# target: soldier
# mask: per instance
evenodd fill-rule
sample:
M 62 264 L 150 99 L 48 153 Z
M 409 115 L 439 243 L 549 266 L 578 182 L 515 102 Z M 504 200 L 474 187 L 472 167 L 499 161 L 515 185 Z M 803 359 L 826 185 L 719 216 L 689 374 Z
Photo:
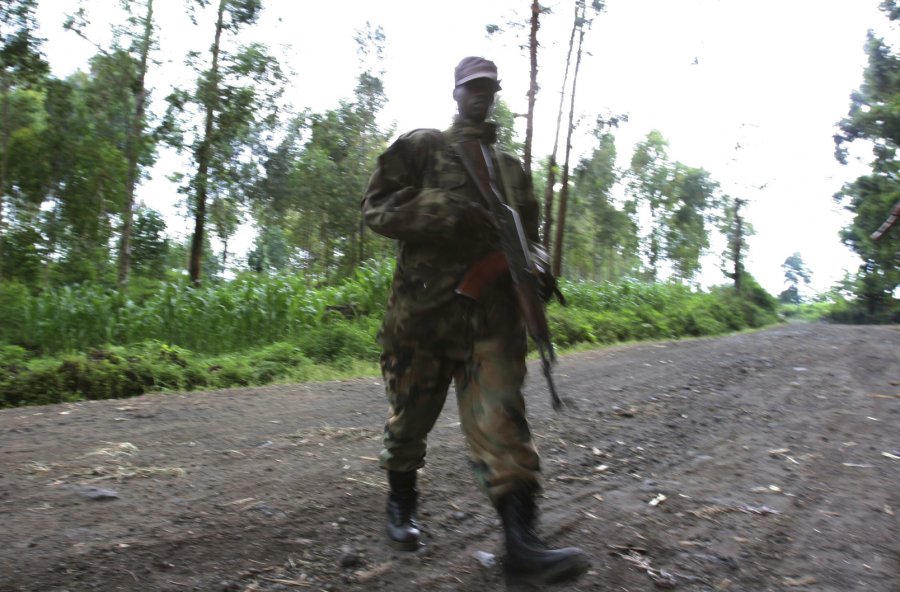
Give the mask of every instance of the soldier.
M 500 513 L 506 541 L 505 573 L 512 579 L 532 583 L 550 583 L 577 577 L 589 568 L 589 560 L 579 548 L 549 549 L 534 531 L 536 516 L 535 497 L 539 490 L 539 457 L 533 444 L 521 390 L 526 372 L 527 334 L 517 305 L 508 272 L 482 286 L 477 302 L 455 291 L 470 269 L 500 248 L 496 223 L 476 186 L 462 165 L 456 142 L 478 140 L 491 161 L 477 163 L 486 170 L 491 169 L 507 203 L 517 210 L 534 250 L 538 248 L 538 206 L 517 156 L 495 150 L 496 125 L 486 121 L 500 86 L 495 63 L 480 57 L 466 57 L 456 66 L 454 96 L 459 109 L 450 130 L 418 129 L 400 136 L 379 158 L 361 205 L 367 225 L 376 232 L 399 241 L 398 259 L 391 293 L 379 335 L 382 347 L 381 366 L 390 408 L 379 462 L 388 474 L 387 532 L 391 545 L 402 550 L 416 550 L 421 536 L 415 517 L 417 504 L 416 471 L 424 465 L 427 437 L 441 411 L 452 379 L 456 386 L 459 415 L 478 483 Z M 550 286 L 553 278 L 547 273 L 543 286 Z

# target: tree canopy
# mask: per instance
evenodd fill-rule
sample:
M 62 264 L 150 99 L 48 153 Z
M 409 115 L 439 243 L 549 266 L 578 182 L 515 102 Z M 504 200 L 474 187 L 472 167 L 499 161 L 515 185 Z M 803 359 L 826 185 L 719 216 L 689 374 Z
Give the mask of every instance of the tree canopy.
M 34 38 L 33 0 L 4 4 L 3 170 L 0 200 L 0 244 L 5 250 L 0 272 L 37 288 L 88 280 L 123 286 L 131 274 L 158 280 L 180 278 L 185 272 L 195 285 L 224 272 L 297 273 L 310 283 L 333 282 L 350 275 L 366 260 L 390 258 L 394 245 L 364 229 L 358 206 L 376 159 L 397 131 L 379 121 L 388 98 L 384 84 L 384 30 L 370 23 L 356 34 L 358 66 L 352 95 L 323 110 L 295 109 L 284 97 L 292 82 L 270 46 L 245 39 L 270 4 L 261 0 L 192 0 L 187 14 L 208 49 L 183 56 L 193 69 L 194 82 L 167 92 L 164 111 L 148 99 L 160 89 L 145 87 L 161 40 L 154 22 L 154 0 L 122 0 L 122 22 L 113 24 L 114 40 L 98 49 L 86 68 L 62 79 L 54 77 L 41 58 L 39 40 Z M 718 231 L 726 235 L 731 203 L 701 164 L 670 160 L 663 130 L 651 130 L 626 158 L 631 165 L 620 169 L 615 130 L 628 115 L 597 116 L 592 146 L 569 165 L 572 133 L 583 119 L 574 116 L 576 75 L 583 55 L 579 43 L 593 20 L 603 18 L 603 3 L 576 1 L 570 57 L 574 60 L 569 101 L 560 101 L 559 121 L 568 102 L 565 155 L 558 188 L 556 154 L 542 155 L 536 192 L 544 195 L 548 217 L 554 192 L 561 188 L 554 258 L 562 274 L 573 279 L 616 281 L 624 278 L 665 279 L 695 287 L 701 263 Z M 144 203 L 135 194 L 162 150 L 178 150 L 189 160 L 172 178 L 180 186 L 182 215 L 193 219 L 193 232 L 187 237 L 170 234 L 150 195 Z M 517 114 L 501 99 L 494 109 L 501 147 L 527 159 L 530 146 L 516 135 Z M 86 36 L 92 15 L 81 7 L 66 19 L 67 34 Z M 537 20 L 548 11 L 528 4 L 530 53 L 540 61 Z M 246 224 L 257 233 L 245 258 L 235 249 L 235 238 Z M 530 100 L 539 98 L 535 82 Z
M 900 277 L 896 265 L 900 244 L 896 230 L 876 238 L 872 236 L 891 215 L 900 200 L 900 162 L 897 151 L 900 144 L 900 58 L 883 39 L 870 32 L 866 44 L 868 62 L 860 88 L 852 93 L 848 115 L 839 122 L 839 132 L 835 135 L 836 157 L 840 162 L 847 163 L 849 145 L 857 141 L 867 142 L 872 150 L 870 172 L 845 185 L 833 198 L 853 214 L 852 222 L 841 231 L 841 239 L 864 260 L 857 274 L 855 292 L 870 316 L 896 315 L 897 301 L 895 295 Z M 880 6 L 892 23 L 900 17 L 900 11 L 895 0 L 885 0 Z

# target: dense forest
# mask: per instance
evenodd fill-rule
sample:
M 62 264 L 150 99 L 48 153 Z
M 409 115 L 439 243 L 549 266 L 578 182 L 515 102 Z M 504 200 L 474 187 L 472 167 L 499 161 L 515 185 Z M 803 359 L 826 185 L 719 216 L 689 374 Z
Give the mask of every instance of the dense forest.
M 187 388 L 309 378 L 305 363 L 333 364 L 343 372 L 358 372 L 358 363 L 378 357 L 374 337 L 390 278 L 394 245 L 364 228 L 358 205 L 375 160 L 396 132 L 377 123 L 385 103 L 383 50 L 387 39 L 376 23 L 356 33 L 359 68 L 353 95 L 322 112 L 289 109 L 282 97 L 293 82 L 267 45 L 243 42 L 243 32 L 257 25 L 266 0 L 192 0 L 189 15 L 214 11 L 213 20 L 195 19 L 197 36 L 207 38 L 208 51 L 185 56 L 194 69 L 194 84 L 168 91 L 163 109 L 152 110 L 147 80 L 160 50 L 153 0 L 120 0 L 123 18 L 108 45 L 98 44 L 87 68 L 64 78 L 55 77 L 43 53 L 35 16 L 38 0 L 9 0 L 0 5 L 0 405 L 134 394 L 150 389 Z M 501 100 L 494 111 L 504 147 L 520 154 L 543 208 L 542 236 L 571 305 L 550 310 L 556 340 L 563 345 L 718 333 L 775 322 L 778 304 L 743 268 L 752 223 L 745 218 L 742 195 L 728 195 L 703 167 L 671 159 L 664 130 L 650 130 L 634 148 L 627 168 L 617 166 L 616 128 L 626 115 L 597 115 L 592 124 L 594 147 L 578 158 L 570 154 L 572 130 L 585 122 L 573 120 L 583 40 L 604 10 L 604 2 L 575 0 L 566 70 L 569 105 L 560 100 L 553 153 L 532 156 L 531 133 L 541 51 L 537 36 L 547 8 L 522 0 L 521 43 L 531 54 L 531 88 L 524 141 L 515 134 L 515 115 Z M 869 142 L 875 148 L 872 170 L 833 196 L 855 215 L 841 237 L 866 263 L 821 300 L 819 310 L 843 321 L 895 321 L 897 312 L 897 216 L 900 60 L 884 40 L 869 34 L 869 65 L 834 140 L 839 161 L 853 141 Z M 176 176 L 186 215 L 193 219 L 193 231 L 186 242 L 172 239 L 163 215 L 135 197 L 163 150 L 176 150 L 190 164 Z M 797 305 L 810 275 L 798 253 L 783 264 L 788 288 L 777 298 Z M 712 244 L 721 244 L 722 286 L 701 291 L 697 275 Z M 90 2 L 64 15 L 66 33 L 89 38 Z M 250 223 L 257 233 L 247 257 L 235 257 L 231 247 L 239 227 Z M 881 7 L 891 22 L 900 16 L 895 0 L 886 0 Z

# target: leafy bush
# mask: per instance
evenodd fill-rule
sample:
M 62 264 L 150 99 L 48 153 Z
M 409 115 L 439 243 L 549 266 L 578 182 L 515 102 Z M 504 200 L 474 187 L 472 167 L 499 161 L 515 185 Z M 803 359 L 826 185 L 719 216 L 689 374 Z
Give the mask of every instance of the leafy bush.
M 267 384 L 288 377 L 301 378 L 309 375 L 313 363 L 295 343 L 280 342 L 264 348 L 250 354 L 249 363 L 253 371 L 253 384 Z
M 0 343 L 6 342 L 21 345 L 27 345 L 25 326 L 27 319 L 28 306 L 31 296 L 26 286 L 19 282 L 11 282 L 0 282 Z
M 32 296 L 23 285 L 14 282 L 0 283 L 0 341 L 38 350 L 44 355 L 87 350 L 109 344 L 125 345 L 151 340 L 172 344 L 206 354 L 228 353 L 291 339 L 321 325 L 336 314 L 357 320 L 380 315 L 387 300 L 393 269 L 393 264 L 370 262 L 360 267 L 351 278 L 335 286 L 311 289 L 298 277 L 289 275 L 267 276 L 248 272 L 231 282 L 211 283 L 198 288 L 184 282 L 157 283 L 154 290 L 149 282 L 143 280 L 124 293 L 96 284 L 87 283 L 46 290 Z
M 808 303 L 790 304 L 784 304 L 780 307 L 779 312 L 785 319 L 803 321 L 814 321 L 824 319 L 832 308 L 833 304 L 829 302 L 806 302 Z
M 378 356 L 379 350 L 375 342 L 375 334 L 372 322 L 365 324 L 351 322 L 336 315 L 332 315 L 328 322 L 305 330 L 294 339 L 303 353 L 313 361 L 319 363 L 333 362 L 339 358 L 373 359 Z
M 16 367 L 21 366 L 25 363 L 29 356 L 27 350 L 19 346 L 9 345 L 4 346 L 0 346 L 0 367 Z
M 0 406 L 4 407 L 24 405 L 34 405 L 49 404 L 80 399 L 79 395 L 68 390 L 64 382 L 64 377 L 59 371 L 59 361 L 52 359 L 41 359 L 30 362 L 27 368 L 10 371 L 0 367 Z
M 92 283 L 31 294 L 17 283 L 0 284 L 0 319 L 18 319 L 16 326 L 0 325 L 0 358 L 0 407 L 76 400 L 127 397 L 147 392 L 255 385 L 281 381 L 300 381 L 374 371 L 380 350 L 375 339 L 390 287 L 394 264 L 373 262 L 360 268 L 353 277 L 337 285 L 313 289 L 295 277 L 246 274 L 233 281 L 194 288 L 179 282 L 159 283 L 154 291 L 146 282 L 125 295 Z M 750 279 L 740 295 L 732 287 L 716 287 L 705 293 L 677 283 L 648 284 L 628 279 L 618 283 L 560 282 L 570 306 L 550 305 L 547 318 L 557 347 L 713 335 L 777 322 L 776 301 Z

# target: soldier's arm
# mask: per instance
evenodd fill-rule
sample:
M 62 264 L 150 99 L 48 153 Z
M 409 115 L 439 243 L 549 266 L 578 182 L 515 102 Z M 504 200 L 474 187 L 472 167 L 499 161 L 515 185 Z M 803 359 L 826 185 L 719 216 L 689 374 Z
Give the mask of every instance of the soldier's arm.
M 374 231 L 390 238 L 407 241 L 422 241 L 433 242 L 463 236 L 467 225 L 471 225 L 471 204 L 469 198 L 446 189 L 431 187 L 423 187 L 430 157 L 437 148 L 425 134 L 412 135 L 408 134 L 398 139 L 378 160 L 378 165 L 371 178 L 362 202 L 362 210 L 366 224 Z

